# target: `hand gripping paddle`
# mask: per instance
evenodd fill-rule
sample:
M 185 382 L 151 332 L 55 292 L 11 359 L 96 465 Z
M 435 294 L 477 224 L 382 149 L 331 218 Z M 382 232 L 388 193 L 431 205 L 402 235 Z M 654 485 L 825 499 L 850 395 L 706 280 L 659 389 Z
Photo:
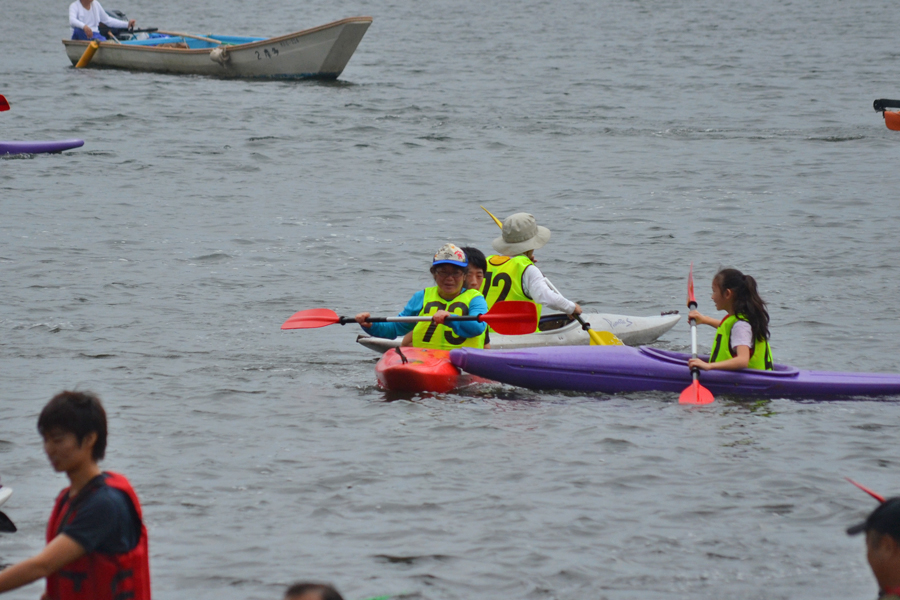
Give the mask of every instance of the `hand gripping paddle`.
M 582 329 L 588 333 L 590 340 L 590 345 L 624 345 L 622 341 L 614 334 L 608 331 L 597 331 L 592 329 L 590 323 L 585 322 L 581 315 L 575 315 L 575 319 L 582 325 Z M 499 219 L 483 206 L 480 206 L 502 230 L 503 224 Z M 559 290 L 545 277 L 545 280 L 551 289 L 560 294 Z
M 691 370 L 693 380 L 691 385 L 682 392 L 679 398 L 679 404 L 685 404 L 699 405 L 708 404 L 714 402 L 714 398 L 711 392 L 699 383 L 699 368 L 694 367 Z M 690 310 L 696 309 L 698 305 L 695 299 L 693 286 L 692 267 L 692 262 L 691 264 L 688 281 L 688 296 L 687 305 Z M 697 346 L 696 323 L 695 319 L 690 319 L 691 331 L 692 358 L 697 358 Z
M 538 318 L 535 304 L 527 301 L 504 301 L 496 303 L 487 313 L 479 315 L 449 316 L 446 321 L 475 321 L 487 323 L 496 332 L 505 335 L 520 335 L 532 333 L 537 329 Z M 323 308 L 306 310 L 297 312 L 282 325 L 280 329 L 303 329 L 318 328 L 334 324 L 356 323 L 355 318 L 339 316 L 332 310 Z M 432 321 L 432 316 L 369 317 L 366 322 L 423 322 Z

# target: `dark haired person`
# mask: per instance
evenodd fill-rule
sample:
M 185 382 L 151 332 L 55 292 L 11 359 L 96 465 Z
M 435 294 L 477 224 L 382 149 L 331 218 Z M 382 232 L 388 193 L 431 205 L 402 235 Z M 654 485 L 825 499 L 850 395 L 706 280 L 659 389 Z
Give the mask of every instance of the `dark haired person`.
M 55 471 L 66 473 L 71 485 L 58 495 L 47 529 L 47 545 L 39 554 L 0 572 L 0 592 L 17 588 L 43 577 L 47 580 L 45 600 L 150 600 L 150 588 L 147 533 L 142 521 L 141 505 L 133 489 L 123 475 L 101 471 L 97 463 L 104 458 L 107 439 L 107 417 L 99 398 L 89 393 L 64 391 L 52 398 L 42 411 L 38 420 L 38 430 L 44 440 L 44 449 Z
M 900 497 L 895 497 L 886 500 L 869 515 L 865 521 L 847 529 L 849 536 L 864 532 L 866 536 L 867 558 L 880 589 L 879 596 L 880 600 L 900 600 Z
M 485 255 L 479 250 L 473 247 L 462 247 L 461 249 L 466 255 L 468 263 L 466 272 L 465 287 L 469 289 L 481 290 L 487 269 L 487 264 Z
M 721 269 L 712 280 L 712 299 L 716 309 L 728 313 L 722 320 L 700 314 L 696 309 L 689 311 L 689 317 L 698 323 L 716 327 L 716 335 L 709 362 L 696 358 L 689 359 L 688 366 L 702 369 L 733 370 L 746 369 L 773 370 L 774 366 L 769 340 L 769 317 L 765 301 L 758 295 L 756 279 L 735 269 Z
M 343 598 L 333 586 L 325 584 L 309 583 L 295 583 L 288 588 L 285 594 L 284 600 L 343 600 Z
M 478 249 L 473 247 L 462 247 L 461 249 L 465 252 L 468 262 L 465 281 L 465 288 L 477 290 L 483 293 L 482 289 L 483 283 L 487 269 L 487 264 L 485 255 Z M 490 349 L 490 335 L 489 328 L 485 328 L 484 349 Z

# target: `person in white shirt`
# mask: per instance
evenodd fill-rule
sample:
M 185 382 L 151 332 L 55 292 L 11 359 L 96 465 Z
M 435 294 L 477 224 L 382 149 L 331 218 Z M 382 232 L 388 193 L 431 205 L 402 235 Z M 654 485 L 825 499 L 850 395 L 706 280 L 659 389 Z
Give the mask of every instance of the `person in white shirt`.
M 533 215 L 526 213 L 517 213 L 507 218 L 503 223 L 502 236 L 492 241 L 492 246 L 499 254 L 487 257 L 487 265 L 482 292 L 491 308 L 497 301 L 510 300 L 518 300 L 531 301 L 538 305 L 539 315 L 541 305 L 573 316 L 581 314 L 582 310 L 578 304 L 567 299 L 554 288 L 535 264 L 534 250 L 541 248 L 550 239 L 550 231 L 545 227 L 538 226 Z
M 70 25 L 73 29 L 72 40 L 91 40 L 106 41 L 106 37 L 102 36 L 99 31 L 100 22 L 111 28 L 134 28 L 135 20 L 124 21 L 109 16 L 97 0 L 76 0 L 69 6 L 69 19 Z

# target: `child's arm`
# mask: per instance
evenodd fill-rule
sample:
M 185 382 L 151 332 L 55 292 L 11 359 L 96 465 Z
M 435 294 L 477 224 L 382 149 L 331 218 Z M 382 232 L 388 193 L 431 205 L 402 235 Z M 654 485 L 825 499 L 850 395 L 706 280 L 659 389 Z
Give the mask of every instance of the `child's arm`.
M 66 534 L 60 534 L 53 539 L 39 554 L 31 558 L 27 559 L 0 572 L 0 592 L 15 589 L 52 574 L 71 562 L 83 556 L 85 552 L 81 545 Z
M 712 317 L 705 316 L 695 309 L 689 312 L 688 319 L 694 319 L 699 324 L 710 325 L 708 326 L 718 327 L 721 321 Z
M 692 368 L 696 367 L 702 370 L 738 370 L 748 368 L 750 357 L 750 348 L 744 345 L 740 345 L 735 348 L 737 352 L 737 356 L 728 360 L 712 363 L 708 363 L 699 359 L 689 359 L 688 366 Z

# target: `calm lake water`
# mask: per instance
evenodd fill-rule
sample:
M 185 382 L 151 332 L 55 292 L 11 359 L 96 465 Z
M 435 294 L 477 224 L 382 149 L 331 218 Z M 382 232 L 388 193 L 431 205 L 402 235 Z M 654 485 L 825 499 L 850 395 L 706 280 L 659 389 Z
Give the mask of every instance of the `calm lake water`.
M 145 506 L 155 598 L 279 599 L 286 584 L 299 579 L 331 580 L 349 600 L 384 594 L 426 599 L 870 598 L 877 592 L 860 541 L 843 533 L 875 504 L 842 479 L 847 475 L 887 495 L 900 493 L 897 398 L 852 402 L 721 399 L 705 409 L 681 408 L 673 394 L 593 395 L 543 394 L 498 385 L 460 395 L 391 398 L 374 386 L 375 354 L 355 344 L 355 326 L 282 333 L 279 325 L 296 310 L 325 306 L 342 313 L 392 314 L 428 282 L 429 257 L 446 241 L 487 248 L 499 232 L 478 206 L 500 215 L 531 211 L 554 235 L 538 255 L 542 269 L 566 295 L 597 311 L 643 316 L 684 307 L 687 268 L 693 260 L 701 311 L 715 312 L 706 290 L 719 266 L 735 266 L 755 276 L 770 307 L 776 361 L 815 369 L 900 372 L 898 137 L 870 107 L 874 98 L 897 97 L 897 21 L 893 2 L 602 1 L 436 2 L 429 0 L 189 4 L 106 1 L 143 25 L 202 33 L 277 35 L 360 14 L 375 20 L 338 82 L 251 82 L 71 68 L 58 40 L 67 35 L 66 4 L 10 3 L 0 62 L 0 87 L 13 109 L 0 115 L 0 139 L 85 138 L 85 147 L 59 155 L 0 158 L 0 476 L 16 493 L 4 507 L 21 531 L 0 536 L 0 563 L 10 564 L 40 551 L 51 503 L 66 479 L 50 470 L 34 426 L 42 405 L 61 388 L 91 389 L 102 396 L 110 416 L 111 437 L 105 467 L 128 474 Z M 684 321 L 658 342 L 662 348 L 684 350 L 691 339 Z M 7 597 L 33 600 L 42 590 L 36 583 Z

